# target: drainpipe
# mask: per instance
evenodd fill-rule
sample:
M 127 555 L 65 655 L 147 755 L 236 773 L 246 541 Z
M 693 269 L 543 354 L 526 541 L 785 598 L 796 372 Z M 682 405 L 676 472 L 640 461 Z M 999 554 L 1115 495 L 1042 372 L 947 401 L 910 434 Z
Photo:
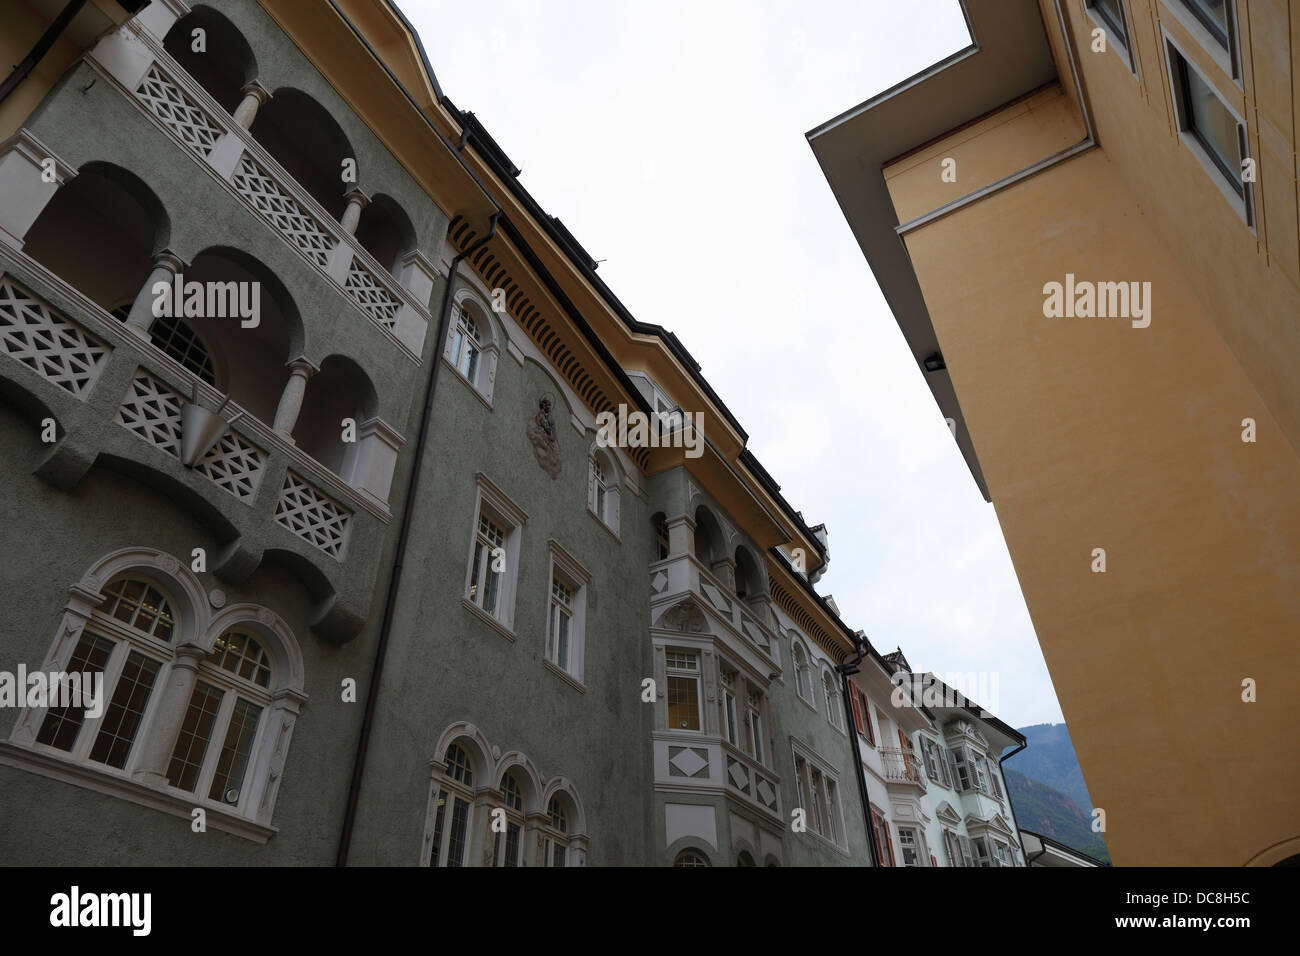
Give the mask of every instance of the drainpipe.
M 12 71 L 0 87 L 0 102 L 7 98 L 13 91 L 35 68 L 77 15 L 85 4 L 87 0 L 70 0 L 46 30 L 28 54 Z
M 865 780 L 865 771 L 856 734 L 856 727 L 850 733 L 855 771 L 866 830 L 868 847 L 872 867 L 880 867 L 880 856 L 876 841 Z M 866 653 L 865 645 L 857 645 L 854 658 L 839 665 L 836 670 L 840 673 L 842 695 L 846 708 L 846 718 L 850 719 L 853 712 L 849 675 L 860 672 L 858 667 Z
M 416 503 L 438 376 L 442 364 L 441 356 L 451 314 L 452 298 L 458 267 L 461 261 L 477 251 L 494 237 L 501 212 L 499 208 L 491 217 L 488 231 L 452 259 L 442 299 L 438 328 L 431 360 L 432 366 L 426 387 L 424 401 L 404 504 L 401 524 L 387 589 L 382 621 L 369 683 L 360 737 L 356 754 L 336 863 L 338 867 L 346 867 L 360 794 L 372 726 L 406 553 L 408 538 Z
M 1026 867 L 1030 866 L 1027 852 L 1026 853 L 1016 817 L 1014 803 L 1003 767 L 1005 761 L 1027 748 L 1028 740 L 1024 739 L 1019 747 L 999 759 L 999 771 L 1002 775 L 1002 785 L 1007 794 L 1007 801 L 1010 808 L 1017 841 L 1020 846 Z

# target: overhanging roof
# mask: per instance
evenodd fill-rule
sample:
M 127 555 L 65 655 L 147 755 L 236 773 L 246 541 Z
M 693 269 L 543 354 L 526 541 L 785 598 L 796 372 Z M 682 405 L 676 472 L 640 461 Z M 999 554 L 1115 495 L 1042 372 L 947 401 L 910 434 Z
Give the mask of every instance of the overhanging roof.
M 910 259 L 896 228 L 899 222 L 883 176 L 883 165 L 1056 79 L 1057 73 L 1036 0 L 960 0 L 972 40 L 971 45 L 805 134 L 943 415 L 956 421 L 956 439 L 983 496 L 990 498 L 948 371 L 926 372 L 923 360 L 941 350 Z

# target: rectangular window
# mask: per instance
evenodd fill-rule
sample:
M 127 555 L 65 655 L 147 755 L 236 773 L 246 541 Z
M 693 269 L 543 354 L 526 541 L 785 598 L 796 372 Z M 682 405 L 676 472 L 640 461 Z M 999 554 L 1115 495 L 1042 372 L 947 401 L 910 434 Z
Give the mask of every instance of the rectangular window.
M 747 693 L 746 704 L 746 710 L 751 748 L 750 753 L 760 765 L 764 761 L 763 728 L 761 712 L 762 697 L 751 688 Z
M 446 806 L 450 798 L 449 792 L 440 789 L 438 793 L 434 828 L 429 865 L 436 868 L 440 863 L 440 856 L 446 811 Z
M 824 798 L 821 773 L 818 769 L 812 768 L 810 772 L 810 791 L 812 795 L 812 811 L 809 816 L 809 822 L 816 833 L 827 836 L 826 825 L 824 818 Z
M 875 737 L 872 724 L 870 705 L 865 694 L 859 691 L 865 737 L 869 745 L 875 747 Z
M 573 620 L 573 589 L 569 584 L 557 576 L 553 576 L 551 590 L 550 615 L 546 653 L 549 660 L 562 670 L 568 671 L 570 667 L 570 645 Z
M 478 522 L 470 575 L 469 599 L 488 614 L 499 618 L 501 609 L 502 585 L 506 563 L 505 552 L 506 533 L 498 522 L 488 515 L 480 512 Z
M 917 867 L 922 866 L 916 834 L 913 829 L 900 827 L 898 831 L 899 837 L 899 848 L 904 867 Z
M 987 775 L 984 757 L 971 751 L 970 754 L 970 764 L 974 771 L 974 778 L 975 788 L 981 792 L 989 794 L 990 790 L 987 780 Z
M 988 867 L 992 865 L 990 855 L 984 838 L 980 837 L 972 838 L 971 842 L 975 850 L 979 867 Z
M 1180 138 L 1250 229 L 1254 230 L 1254 161 L 1249 156 L 1248 133 L 1246 125 L 1215 90 L 1212 85 L 1180 51 L 1169 36 L 1164 34 L 1172 95 Z
M 739 746 L 739 735 L 735 695 L 736 673 L 723 667 L 720 673 L 720 679 L 722 686 L 723 716 L 724 732 L 729 743 L 735 746 Z
M 1182 0 L 1183 5 L 1190 10 L 1200 24 L 1210 33 L 1211 37 L 1225 49 L 1231 51 L 1230 34 L 1232 28 L 1230 6 L 1229 0 Z
M 977 865 L 974 851 L 971 846 L 971 841 L 965 836 L 959 836 L 958 839 L 962 857 L 962 866 L 967 867 L 972 867 Z
M 453 806 L 445 866 L 450 867 L 463 867 L 466 849 L 466 837 L 470 804 L 459 796 L 455 796 Z
M 47 710 L 37 737 L 37 742 L 64 751 L 71 751 L 87 715 L 85 706 L 52 707 Z M 114 641 L 84 630 L 67 666 L 67 673 L 102 674 L 112 652 L 116 645 Z
M 1130 44 L 1127 30 L 1125 13 L 1123 0 L 1089 0 L 1087 7 L 1094 15 L 1094 19 L 1098 20 L 1107 30 L 1109 41 L 1119 45 L 1126 58 Z
M 697 731 L 701 730 L 699 694 L 699 654 L 694 652 L 668 651 L 666 655 L 667 679 L 668 729 Z
M 972 789 L 971 776 L 966 752 L 964 747 L 957 747 L 950 751 L 953 759 L 957 785 L 956 789 L 963 792 Z
M 1008 867 L 1012 865 L 1010 860 L 1007 846 L 999 842 L 995 841 L 993 843 L 996 862 L 997 866 Z
M 962 857 L 961 850 L 957 835 L 954 831 L 944 828 L 943 833 L 944 848 L 949 867 L 960 867 L 964 865 Z

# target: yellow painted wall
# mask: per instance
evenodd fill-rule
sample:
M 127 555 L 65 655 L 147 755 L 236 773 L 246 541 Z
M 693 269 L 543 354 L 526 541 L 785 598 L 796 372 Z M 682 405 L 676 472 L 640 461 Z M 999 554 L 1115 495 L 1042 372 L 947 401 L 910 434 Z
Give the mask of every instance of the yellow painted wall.
M 1116 864 L 1241 864 L 1273 845 L 1300 835 L 1300 753 L 1288 721 L 1300 680 L 1300 461 L 1221 333 L 1216 318 L 1107 151 L 1098 148 L 910 234 L 907 243 L 1092 796 L 1107 813 L 1107 841 Z M 1081 280 L 1152 282 L 1152 322 L 1143 330 L 1122 319 L 1043 317 L 1043 286 L 1069 272 Z M 995 136 L 1034 137 L 1051 123 L 995 125 L 980 148 L 991 155 Z M 1259 442 L 1242 443 L 1240 421 L 1249 416 L 1257 421 Z M 1259 681 L 1258 703 L 1242 703 L 1242 679 Z M 1091 571 L 1093 548 L 1106 549 L 1107 573 Z M 1007 162 L 1019 162 L 1025 142 L 1006 143 Z M 1251 244 L 1237 268 L 1261 268 Z

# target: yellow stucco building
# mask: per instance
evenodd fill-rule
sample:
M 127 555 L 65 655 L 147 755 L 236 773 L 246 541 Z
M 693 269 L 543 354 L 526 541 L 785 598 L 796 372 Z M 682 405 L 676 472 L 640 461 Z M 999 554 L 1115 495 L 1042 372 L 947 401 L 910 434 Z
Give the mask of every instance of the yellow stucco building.
M 811 145 L 984 496 L 993 501 L 1113 859 L 1118 865 L 1273 864 L 1300 853 L 1300 755 L 1288 716 L 1300 684 L 1300 250 L 1296 138 L 1300 117 L 1300 16 L 1282 0 L 966 0 L 971 46 L 807 134 Z

